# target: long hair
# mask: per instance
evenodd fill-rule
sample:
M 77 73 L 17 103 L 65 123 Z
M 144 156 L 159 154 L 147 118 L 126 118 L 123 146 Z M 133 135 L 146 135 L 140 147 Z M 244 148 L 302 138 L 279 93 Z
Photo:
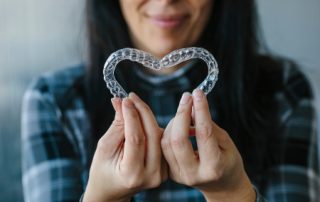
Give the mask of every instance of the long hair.
M 281 65 L 276 61 L 264 56 L 260 56 L 260 52 L 265 49 L 260 37 L 257 20 L 256 8 L 254 0 L 215 0 L 212 13 L 200 41 L 196 44 L 209 50 L 216 57 L 220 67 L 219 79 L 213 93 L 208 95 L 209 102 L 216 106 L 218 118 L 218 124 L 230 134 L 237 146 L 243 158 L 248 172 L 260 173 L 269 161 L 267 145 L 271 135 L 276 133 L 277 127 L 277 120 L 273 117 L 277 112 L 271 106 L 273 101 L 271 96 L 278 86 L 270 75 L 275 75 Z M 113 119 L 113 112 L 108 100 L 111 96 L 105 86 L 102 76 L 103 63 L 112 52 L 118 49 L 132 46 L 129 36 L 127 27 L 122 15 L 118 1 L 87 0 L 87 17 L 89 41 L 89 63 L 87 69 L 87 88 L 88 106 L 91 117 L 92 135 L 97 139 L 106 131 Z M 120 73 L 130 78 L 130 69 L 125 69 Z M 259 176 L 252 176 L 258 180 Z

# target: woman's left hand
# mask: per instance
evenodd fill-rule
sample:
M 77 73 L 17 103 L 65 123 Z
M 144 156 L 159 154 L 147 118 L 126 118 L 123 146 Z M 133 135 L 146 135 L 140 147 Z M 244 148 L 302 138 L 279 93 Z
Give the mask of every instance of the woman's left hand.
M 204 195 L 207 201 L 255 201 L 255 192 L 247 175 L 244 169 L 242 159 L 236 147 L 227 133 L 212 121 L 206 97 L 201 90 L 195 90 L 192 97 L 189 93 L 184 93 L 181 100 L 175 117 L 170 122 L 166 128 L 161 143 L 163 153 L 169 166 L 169 174 L 170 178 L 179 183 L 184 184 L 199 189 Z M 192 118 L 195 125 L 195 132 L 198 151 L 194 151 L 191 143 L 189 139 L 189 131 Z M 194 115 L 192 115 L 192 107 L 193 105 Z

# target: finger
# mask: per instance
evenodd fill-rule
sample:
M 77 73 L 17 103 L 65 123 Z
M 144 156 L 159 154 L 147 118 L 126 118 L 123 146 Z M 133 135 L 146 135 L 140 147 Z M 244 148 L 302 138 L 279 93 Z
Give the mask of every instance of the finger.
M 134 167 L 132 166 L 139 167 L 144 166 L 145 146 L 145 138 L 138 113 L 133 103 L 129 98 L 125 98 L 123 101 L 122 107 L 124 122 L 124 132 L 125 136 L 124 153 L 123 159 L 126 164 L 126 167 L 129 168 Z
M 124 121 L 122 111 L 122 106 L 121 108 L 122 102 L 120 98 L 112 98 L 111 101 L 113 106 L 115 110 L 115 116 L 113 121 L 109 129 L 109 133 L 108 134 L 118 137 L 118 138 L 123 140 L 124 138 L 124 132 L 123 134 L 124 126 Z
M 232 145 L 235 149 L 235 146 L 229 135 L 225 130 L 220 127 L 214 122 L 212 124 L 214 131 L 218 131 L 215 133 L 215 137 L 219 146 L 220 149 L 223 150 L 228 150 Z
M 114 97 L 116 98 L 112 98 L 111 101 L 113 107 L 115 111 L 115 118 L 113 118 L 117 121 L 123 121 L 122 106 L 121 107 L 122 103 L 122 102 L 120 98 Z
M 179 171 L 178 163 L 171 147 L 170 140 L 171 133 L 172 129 L 173 121 L 175 119 L 171 119 L 164 131 L 163 136 L 161 140 L 161 146 L 164 157 L 170 167 L 169 170 Z
M 146 150 L 146 167 L 147 167 L 154 171 L 155 170 L 159 169 L 161 164 L 161 149 L 160 142 L 161 136 L 162 134 L 155 118 L 150 108 L 134 93 L 130 93 L 129 96 L 130 98 L 133 102 L 140 116 L 142 124 L 146 137 L 147 145 Z
M 192 169 L 197 162 L 195 154 L 191 143 L 189 139 L 189 132 L 191 120 L 192 98 L 190 93 L 184 93 L 180 101 L 177 112 L 176 116 L 174 118 L 171 134 L 171 146 L 180 168 L 187 169 Z
M 218 132 L 214 134 L 214 135 L 217 141 L 220 148 L 222 149 L 226 149 L 230 146 L 230 142 L 233 143 L 228 133 L 214 122 L 213 120 L 212 122 L 213 130 Z M 190 136 L 195 136 L 195 129 L 196 128 L 192 127 L 190 129 Z M 196 121 L 195 120 L 194 106 L 192 109 L 192 122 Z
M 122 118 L 122 112 L 118 110 L 121 109 L 121 100 L 118 98 L 114 98 L 112 99 L 111 100 L 112 104 L 116 112 L 116 114 L 113 122 L 109 128 L 106 132 L 99 140 L 97 147 L 98 150 L 102 152 L 102 158 L 114 158 L 115 155 L 120 153 L 119 151 L 124 140 L 124 136 L 123 129 L 124 127 Z
M 208 103 L 205 94 L 200 89 L 196 89 L 193 93 L 194 118 L 196 135 L 196 139 L 198 148 L 200 162 L 211 162 L 212 160 L 212 156 L 219 154 L 219 148 L 216 139 L 214 135 L 217 131 L 214 128 L 212 124 L 211 114 L 210 113 Z

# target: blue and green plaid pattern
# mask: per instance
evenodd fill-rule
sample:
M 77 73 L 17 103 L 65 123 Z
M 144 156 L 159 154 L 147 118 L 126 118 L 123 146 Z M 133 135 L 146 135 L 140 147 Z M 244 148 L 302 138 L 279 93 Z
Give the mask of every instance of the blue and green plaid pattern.
M 87 183 L 90 160 L 88 145 L 90 138 L 90 123 L 84 102 L 84 98 L 78 86 L 84 81 L 84 68 L 80 66 L 52 73 L 47 73 L 33 82 L 25 94 L 23 102 L 22 122 L 23 185 L 25 201 L 30 202 L 56 202 L 79 201 Z M 303 76 L 297 71 L 287 67 L 284 80 L 287 88 L 276 97 L 281 105 L 281 120 L 285 129 L 284 135 L 285 143 L 280 165 L 275 165 L 269 172 L 266 188 L 261 190 L 259 184 L 255 184 L 257 192 L 262 194 L 268 201 L 294 202 L 307 201 L 317 201 L 319 192 L 319 170 L 316 140 L 316 123 L 312 99 L 299 94 L 295 90 L 307 85 Z M 139 95 L 148 103 L 155 114 L 160 126 L 164 127 L 174 115 L 182 92 L 190 90 L 200 82 L 191 79 L 195 69 L 187 66 L 169 76 L 157 77 L 148 76 L 142 71 L 137 71 Z M 139 202 L 145 201 L 196 202 L 205 201 L 203 197 L 199 191 L 186 186 L 177 184 L 169 180 L 157 188 L 141 192 L 134 197 L 134 201 Z M 257 201 L 264 201 L 263 197 L 259 193 Z

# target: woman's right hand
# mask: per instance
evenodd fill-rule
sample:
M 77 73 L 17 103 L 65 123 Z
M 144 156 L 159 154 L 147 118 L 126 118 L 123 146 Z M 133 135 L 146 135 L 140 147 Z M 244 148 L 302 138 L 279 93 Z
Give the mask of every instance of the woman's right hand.
M 153 188 L 159 186 L 162 181 L 166 180 L 167 176 L 167 167 L 162 155 L 160 143 L 163 130 L 159 127 L 151 110 L 136 94 L 130 93 L 129 97 L 122 100 L 118 98 L 111 99 L 116 112 L 115 118 L 109 129 L 101 138 L 98 143 L 91 166 L 87 187 L 84 196 L 83 201 L 87 202 L 89 201 L 100 202 L 98 201 L 128 202 L 134 194 L 144 189 Z

